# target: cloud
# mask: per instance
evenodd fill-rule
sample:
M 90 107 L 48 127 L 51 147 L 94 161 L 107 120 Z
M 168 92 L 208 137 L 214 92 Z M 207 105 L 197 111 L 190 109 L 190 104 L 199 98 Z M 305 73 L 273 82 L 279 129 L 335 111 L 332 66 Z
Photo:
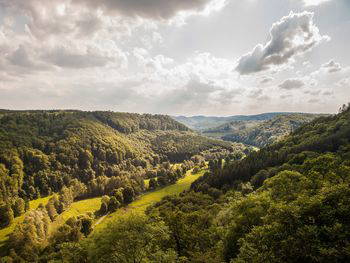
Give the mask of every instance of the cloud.
M 254 99 L 258 97 L 263 95 L 263 90 L 261 89 L 256 89 L 258 90 L 253 90 L 249 93 L 248 97 Z
M 270 82 L 274 80 L 274 78 L 272 77 L 266 76 L 264 77 L 260 80 L 260 84 L 265 84 Z
M 345 78 L 341 80 L 336 84 L 336 85 L 341 88 L 348 89 L 346 88 L 350 88 L 350 78 Z
M 322 65 L 322 68 L 326 69 L 328 72 L 329 73 L 334 73 L 342 70 L 342 68 L 340 64 L 335 62 L 333 61 L 335 60 L 333 60 L 329 61 L 329 62 Z
M 58 47 L 53 50 L 46 53 L 43 57 L 45 60 L 57 66 L 65 68 L 80 68 L 99 67 L 103 67 L 109 62 L 113 61 L 114 59 L 110 57 L 101 55 L 97 53 L 90 49 L 83 52 L 76 53 L 70 50 L 63 47 Z
M 298 89 L 304 86 L 305 84 L 302 80 L 298 79 L 287 79 L 282 83 L 278 86 L 282 89 L 287 90 L 291 90 Z
M 98 8 L 102 10 L 106 13 L 115 14 L 115 13 L 126 16 L 148 18 L 146 19 L 165 20 L 170 19 L 180 12 L 200 12 L 205 10 L 208 5 L 213 5 L 213 2 L 223 2 L 216 0 L 166 0 L 168 1 L 160 0 L 112 0 L 102 0 L 98 1 L 94 0 L 73 0 L 73 3 L 77 3 L 89 6 L 93 8 Z
M 312 103 L 315 104 L 313 103 L 318 103 L 321 101 L 318 99 L 310 99 L 309 98 L 308 103 Z
M 291 98 L 294 96 L 290 94 L 282 94 L 281 96 L 280 94 L 280 99 L 284 99 Z
M 313 13 L 307 12 L 297 13 L 291 12 L 289 15 L 284 17 L 279 21 L 273 24 L 270 30 L 270 41 L 265 44 L 266 45 L 259 44 L 250 52 L 242 56 L 238 61 L 236 69 L 241 75 L 254 73 L 270 69 L 273 66 L 280 66 L 288 63 L 296 56 L 304 53 L 310 50 L 320 43 L 323 40 L 329 39 L 329 37 L 320 35 L 319 30 L 313 23 Z
M 331 96 L 335 93 L 332 91 L 324 91 L 322 94 L 322 95 L 327 96 Z
M 309 91 L 305 91 L 304 94 L 308 94 L 314 96 L 318 96 L 321 92 L 321 90 L 317 90 L 313 91 L 311 90 L 307 90 Z
M 304 0 L 305 7 L 306 6 L 317 6 L 326 2 L 332 1 L 330 0 Z

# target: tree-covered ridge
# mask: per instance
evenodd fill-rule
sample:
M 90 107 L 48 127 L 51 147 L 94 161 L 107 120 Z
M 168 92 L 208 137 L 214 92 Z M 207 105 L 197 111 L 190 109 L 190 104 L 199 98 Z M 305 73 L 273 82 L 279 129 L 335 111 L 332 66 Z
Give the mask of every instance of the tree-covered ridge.
M 303 124 L 307 123 L 321 116 L 325 116 L 326 115 L 299 113 L 293 114 L 284 114 L 278 115 L 270 119 L 262 121 L 235 121 L 227 123 L 218 127 L 206 130 L 203 133 L 209 136 L 218 137 L 227 141 L 239 142 L 259 147 L 263 147 L 278 141 L 295 130 Z
M 279 115 L 292 114 L 287 112 L 273 112 L 271 113 L 265 113 L 254 115 L 235 115 L 226 117 L 208 116 L 194 116 L 190 117 L 180 116 L 173 116 L 174 119 L 192 129 L 199 131 L 204 131 L 210 129 L 214 129 L 219 126 L 224 125 L 231 122 L 257 122 L 269 120 Z
M 236 161 L 211 161 L 209 165 L 211 171 L 191 185 L 194 191 L 185 193 L 179 197 L 165 198 L 147 211 L 150 218 L 164 221 L 170 231 L 169 246 L 162 251 L 173 249 L 186 262 L 348 262 L 350 258 L 350 205 L 350 107 L 338 115 L 319 118 L 301 127 L 280 142 L 252 153 L 242 160 Z
M 250 153 L 242 159 L 242 152 L 232 152 L 218 151 L 214 148 L 203 152 L 182 164 L 185 167 L 192 167 L 191 162 L 204 166 L 204 155 L 217 156 L 217 159 L 209 158 L 209 171 L 192 184 L 192 189 L 177 196 L 169 196 L 148 208 L 145 215 L 132 214 L 122 217 L 91 235 L 91 220 L 88 215 L 70 219 L 56 232 L 48 238 L 46 226 L 50 219 L 50 213 L 52 206 L 60 212 L 60 203 L 68 204 L 76 192 L 98 189 L 102 185 L 117 184 L 116 178 L 111 177 L 107 184 L 103 183 L 105 177 L 98 177 L 92 187 L 85 188 L 78 180 L 74 180 L 60 192 L 58 199 L 53 198 L 46 209 L 39 208 L 37 212 L 30 214 L 26 220 L 30 227 L 36 219 L 40 222 L 32 231 L 38 238 L 28 246 L 23 246 L 27 231 L 25 227 L 18 230 L 11 240 L 14 249 L 10 253 L 7 259 L 20 261 L 24 257 L 30 261 L 99 262 L 207 262 L 211 263 L 226 262 L 274 262 L 350 262 L 350 252 L 350 107 L 344 107 L 339 115 L 321 117 L 300 127 L 279 142 Z M 153 189 L 163 184 L 165 179 L 171 180 L 177 173 L 179 167 L 164 163 L 152 171 L 148 171 L 147 178 L 154 178 L 148 182 Z M 100 213 L 107 213 L 114 210 L 120 205 L 120 201 L 131 196 L 133 187 L 125 187 L 122 189 L 116 189 L 103 198 Z M 145 131 L 134 132 L 132 141 L 138 141 L 142 136 L 144 144 L 149 144 L 158 137 Z M 169 140 L 163 154 L 176 145 Z M 45 240 L 46 244 L 34 243 L 38 240 Z M 165 131 L 157 131 L 158 135 Z
M 24 199 L 34 199 L 40 196 L 46 196 L 54 192 L 58 192 L 74 178 L 86 184 L 101 176 L 130 178 L 140 176 L 147 170 L 166 161 L 183 161 L 203 151 L 216 147 L 220 150 L 229 151 L 233 149 L 232 145 L 210 140 L 200 136 L 190 131 L 186 127 L 167 116 L 159 115 L 101 112 L 63 111 L 0 111 L 0 186 L 1 190 L 0 200 L 5 201 L 18 196 Z M 143 188 L 141 181 L 133 180 L 126 180 L 135 188 Z M 181 142 L 177 145 L 174 141 Z M 169 142 L 166 138 L 172 138 Z
M 200 179 L 204 181 L 208 180 L 209 183 L 217 187 L 221 187 L 226 184 L 231 185 L 237 180 L 248 181 L 261 170 L 282 165 L 298 158 L 302 160 L 306 158 L 310 152 L 336 152 L 339 150 L 347 151 L 349 146 L 348 144 L 350 136 L 350 121 L 349 110 L 345 110 L 342 114 L 320 117 L 298 128 L 283 140 L 274 144 L 264 147 L 260 151 L 252 153 L 241 161 L 228 163 L 222 171 L 216 176 L 207 177 Z

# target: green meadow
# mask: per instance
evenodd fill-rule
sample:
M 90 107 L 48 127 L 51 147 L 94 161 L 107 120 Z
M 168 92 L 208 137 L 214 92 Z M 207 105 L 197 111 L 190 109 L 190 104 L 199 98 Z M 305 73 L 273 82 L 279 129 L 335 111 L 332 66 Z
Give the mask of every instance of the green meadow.
M 18 223 L 20 223 L 24 220 L 25 216 L 29 211 L 37 209 L 40 204 L 46 205 L 46 204 L 51 197 L 52 196 L 47 196 L 49 197 L 40 198 L 32 201 L 31 200 L 29 204 L 30 210 L 28 211 L 24 214 L 20 216 L 15 218 L 13 224 L 12 222 L 11 226 L 1 229 L 0 230 L 0 247 L 3 246 L 4 242 L 6 242 L 8 238 L 8 235 L 12 233 Z
M 115 212 L 99 219 L 95 223 L 95 228 L 98 229 L 104 226 L 121 214 L 127 213 L 131 211 L 136 212 L 144 212 L 149 205 L 159 201 L 164 197 L 168 195 L 175 195 L 181 193 L 181 192 L 190 188 L 191 183 L 204 174 L 206 170 L 204 169 L 195 174 L 192 174 L 192 170 L 188 171 L 185 176 L 177 181 L 177 183 L 152 191 L 146 193 L 142 195 L 128 206 L 124 208 L 119 209 Z M 101 197 L 78 201 L 73 203 L 69 209 L 65 211 L 57 217 L 51 226 L 52 230 L 56 229 L 71 217 L 97 211 L 101 205 Z M 14 219 L 14 223 L 10 226 L 2 229 L 0 229 L 0 247 L 7 241 L 9 235 L 15 228 L 17 224 L 22 222 L 29 211 L 27 213 Z M 52 196 L 41 198 L 36 200 L 30 201 L 30 210 L 34 210 L 41 204 L 45 205 Z M 149 179 L 145 183 L 146 187 L 148 187 Z
M 107 225 L 111 221 L 115 219 L 120 215 L 131 212 L 139 213 L 143 213 L 147 207 L 159 201 L 164 197 L 170 195 L 177 195 L 184 191 L 189 189 L 192 183 L 206 172 L 206 169 L 204 169 L 195 174 L 192 174 L 192 170 L 188 171 L 185 177 L 177 181 L 177 183 L 165 187 L 154 191 L 148 192 L 142 195 L 128 206 L 125 208 L 118 209 L 117 211 L 105 217 L 98 221 L 98 224 L 95 225 L 95 229 L 100 229 Z

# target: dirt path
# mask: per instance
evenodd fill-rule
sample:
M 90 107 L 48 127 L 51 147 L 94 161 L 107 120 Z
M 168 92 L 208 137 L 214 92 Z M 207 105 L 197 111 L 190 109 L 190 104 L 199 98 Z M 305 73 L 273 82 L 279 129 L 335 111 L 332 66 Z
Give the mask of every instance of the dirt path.
M 101 223 L 104 219 L 105 217 L 109 215 L 109 213 L 107 213 L 107 214 L 101 217 L 95 222 L 94 226 L 96 226 Z

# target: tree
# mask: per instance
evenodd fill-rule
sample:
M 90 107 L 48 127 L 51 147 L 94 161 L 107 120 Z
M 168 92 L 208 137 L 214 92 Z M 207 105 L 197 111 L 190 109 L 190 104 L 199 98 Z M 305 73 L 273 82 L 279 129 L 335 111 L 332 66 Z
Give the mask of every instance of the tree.
M 89 254 L 89 258 L 90 262 L 119 262 L 127 263 L 156 262 L 166 262 L 164 258 L 169 258 L 170 255 L 174 255 L 174 251 L 163 251 L 162 246 L 169 238 L 168 230 L 163 222 L 149 222 L 146 216 L 133 214 L 124 216 L 115 221 L 111 222 L 104 230 L 93 237 L 93 241 L 88 244 L 87 250 Z
M 156 189 L 158 185 L 157 180 L 155 178 L 151 178 L 149 182 L 149 189 Z
M 84 235 L 86 237 L 91 233 L 93 229 L 92 226 L 93 222 L 91 218 L 89 217 L 83 217 L 79 220 L 81 220 L 81 231 Z
M 25 201 L 21 198 L 16 198 L 14 203 L 12 207 L 13 213 L 14 213 L 14 217 L 17 217 L 23 214 L 24 214 L 25 210 Z
M 29 211 L 30 209 L 30 203 L 28 199 L 25 199 L 25 212 Z
M 54 204 L 52 201 L 49 201 L 46 205 L 45 207 L 47 211 L 48 215 L 52 221 L 56 218 L 58 214 Z
M 123 199 L 126 204 L 127 204 L 131 203 L 134 199 L 135 193 L 134 194 L 134 189 L 132 187 L 128 186 L 123 189 Z
M 104 195 L 101 199 L 101 205 L 99 211 L 100 214 L 103 215 L 107 214 L 108 212 L 108 207 L 110 199 L 110 197 L 106 195 Z
M 4 204 L 0 206 L 0 225 L 1 227 L 5 227 L 11 225 L 14 219 L 14 213 L 10 205 L 8 204 Z
M 121 188 L 119 188 L 112 191 L 112 196 L 114 196 L 119 202 L 121 205 L 124 201 L 123 196 L 123 189 Z
M 287 203 L 274 203 L 272 207 L 264 218 L 264 224 L 253 228 L 252 231 L 240 240 L 241 248 L 237 258 L 234 262 L 349 262 L 350 256 L 348 249 L 349 248 L 350 230 L 349 220 L 350 210 L 350 191 L 347 183 L 325 188 L 318 194 L 312 197 L 304 196 L 299 197 L 295 202 Z
M 108 211 L 111 212 L 115 212 L 120 206 L 120 202 L 115 198 L 117 197 L 112 196 L 109 201 L 108 206 Z

